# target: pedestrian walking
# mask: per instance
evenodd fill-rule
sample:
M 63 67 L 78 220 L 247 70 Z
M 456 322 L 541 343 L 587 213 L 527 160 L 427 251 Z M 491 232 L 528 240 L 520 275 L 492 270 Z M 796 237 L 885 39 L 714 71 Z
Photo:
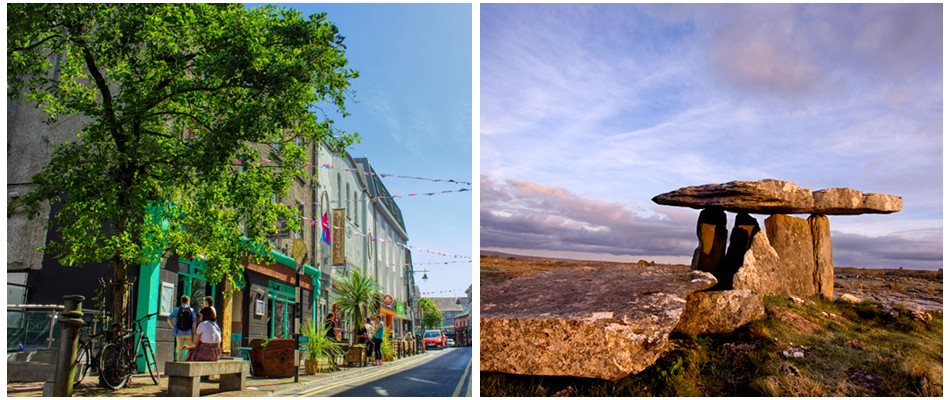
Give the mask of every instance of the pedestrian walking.
M 335 342 L 339 341 L 336 335 L 334 319 L 334 315 L 332 312 L 327 314 L 325 323 L 324 324 L 325 336 L 331 340 Z
M 381 350 L 383 341 L 383 336 L 385 329 L 385 325 L 380 315 L 376 317 L 376 322 L 374 327 L 375 331 L 374 336 L 374 346 L 376 361 L 374 365 L 382 365 L 382 354 Z
M 193 342 L 193 336 L 197 323 L 197 317 L 195 312 L 190 306 L 190 298 L 186 295 L 182 295 L 180 299 L 181 304 L 172 311 L 167 320 L 173 329 L 173 336 L 175 337 L 176 349 L 183 349 L 176 357 L 173 353 L 173 361 L 178 360 L 184 360 L 185 356 L 185 346 L 190 346 Z
M 370 318 L 366 317 L 364 321 L 364 328 L 366 340 L 367 350 L 367 355 L 374 355 L 374 336 L 375 330 Z

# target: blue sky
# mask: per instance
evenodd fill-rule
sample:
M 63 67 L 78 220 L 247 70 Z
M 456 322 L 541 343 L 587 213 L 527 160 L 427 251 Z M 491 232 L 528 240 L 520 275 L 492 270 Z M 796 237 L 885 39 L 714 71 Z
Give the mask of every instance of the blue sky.
M 696 210 L 655 205 L 652 196 L 686 186 L 742 180 L 781 179 L 815 190 L 838 187 L 903 196 L 903 211 L 891 215 L 830 216 L 836 267 L 942 268 L 942 116 L 942 5 L 778 5 L 482 4 L 480 16 L 480 103 L 481 247 L 515 253 L 595 259 L 641 259 L 687 263 L 696 245 Z
M 358 132 L 363 141 L 349 149 L 353 157 L 367 156 L 378 173 L 472 182 L 472 6 L 468 4 L 278 4 L 302 11 L 305 16 L 325 11 L 344 37 L 349 68 L 360 71 L 360 78 L 351 81 L 355 101 L 347 103 L 347 109 L 352 115 L 344 119 L 331 114 L 338 127 L 350 133 Z M 441 252 L 472 256 L 472 192 L 463 192 L 397 199 L 409 236 L 409 244 Z M 422 273 L 416 276 L 421 291 L 462 290 L 432 296 L 464 296 L 464 289 L 472 283 L 472 263 L 455 263 L 446 265 L 420 265 L 415 269 L 428 268 L 428 282 L 421 282 Z M 394 178 L 382 178 L 391 194 L 400 195 L 472 188 L 464 185 Z M 456 261 L 460 260 L 413 250 L 413 263 Z

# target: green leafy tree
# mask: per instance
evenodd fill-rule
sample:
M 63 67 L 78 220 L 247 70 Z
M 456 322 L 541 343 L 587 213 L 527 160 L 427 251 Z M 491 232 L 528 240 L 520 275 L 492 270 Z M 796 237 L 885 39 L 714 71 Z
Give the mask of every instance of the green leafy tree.
M 62 209 L 54 217 L 61 223 L 62 240 L 40 249 L 55 254 L 62 264 L 74 266 L 105 261 L 114 265 L 114 282 L 126 282 L 128 265 L 157 261 L 158 257 L 171 254 L 205 259 L 208 281 L 237 283 L 248 245 L 267 249 L 267 235 L 277 231 L 281 219 L 287 232 L 300 229 L 294 208 L 275 203 L 271 197 L 285 194 L 295 176 L 314 170 L 305 167 L 307 146 L 322 140 L 339 152 L 359 137 L 339 131 L 320 106 L 346 117 L 344 102 L 351 94 L 348 82 L 359 73 L 346 67 L 344 39 L 322 13 L 304 18 L 299 11 L 269 6 L 249 10 L 238 4 L 12 4 L 8 5 L 8 92 L 13 98 L 34 103 L 48 113 L 48 124 L 68 115 L 81 115 L 88 121 L 78 133 L 78 140 L 55 147 L 51 161 L 32 180 L 38 189 L 8 204 L 8 215 L 20 210 L 33 219 L 44 202 L 62 201 Z M 113 315 L 125 315 L 127 290 L 113 296 Z M 242 234 L 251 241 L 242 244 Z
M 423 323 L 424 329 L 437 329 L 441 328 L 442 320 L 443 320 L 441 312 L 429 298 L 423 297 L 419 299 L 420 307 L 423 313 Z
M 343 319 L 350 321 L 352 329 L 351 342 L 356 339 L 356 331 L 364 325 L 364 319 L 367 315 L 371 316 L 377 314 L 379 301 L 381 296 L 379 292 L 381 287 L 371 276 L 363 274 L 357 269 L 344 276 L 334 277 L 334 285 L 339 289 L 339 293 L 335 295 L 333 302 L 338 305 L 338 311 L 343 315 Z

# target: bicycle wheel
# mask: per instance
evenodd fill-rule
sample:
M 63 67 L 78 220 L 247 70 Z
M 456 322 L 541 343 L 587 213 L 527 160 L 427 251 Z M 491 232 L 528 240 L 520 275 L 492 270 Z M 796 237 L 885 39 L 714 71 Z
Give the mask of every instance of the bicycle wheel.
M 85 341 L 80 344 L 76 359 L 74 387 L 79 385 L 92 367 L 92 341 Z
M 157 360 L 154 353 L 153 349 L 148 338 L 143 338 L 143 351 L 144 353 L 146 366 L 152 380 L 155 385 L 159 385 L 160 376 L 158 368 Z
M 114 390 L 119 390 L 127 383 L 131 373 L 128 367 L 129 362 L 123 353 L 123 349 L 114 343 L 109 343 L 104 346 L 100 355 L 100 383 Z

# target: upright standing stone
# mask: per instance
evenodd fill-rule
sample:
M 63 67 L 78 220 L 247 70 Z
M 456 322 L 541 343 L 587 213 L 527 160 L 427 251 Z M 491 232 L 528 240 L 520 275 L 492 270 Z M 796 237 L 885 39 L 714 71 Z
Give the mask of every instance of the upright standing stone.
M 719 282 L 713 290 L 727 290 L 732 289 L 734 275 L 742 264 L 746 251 L 751 247 L 753 235 L 760 230 L 757 220 L 744 212 L 737 214 L 734 226 L 730 238 L 728 250 L 724 259 L 716 269 L 714 274 Z
M 715 274 L 716 268 L 723 258 L 725 253 L 726 247 L 727 232 L 726 225 L 726 216 L 724 211 L 707 209 L 701 211 L 697 225 L 697 235 L 699 239 L 699 245 L 694 254 L 691 265 L 692 270 L 698 270 Z
M 766 231 L 771 247 L 775 249 L 784 266 L 779 279 L 782 292 L 775 294 L 786 294 L 807 297 L 817 293 L 817 289 L 814 279 L 815 264 L 814 249 L 810 224 L 807 220 L 782 214 L 774 214 L 765 220 Z
M 811 229 L 816 269 L 815 268 L 814 278 L 817 288 L 817 292 L 822 295 L 825 299 L 831 300 L 833 296 L 834 269 L 832 255 L 832 244 L 830 236 L 830 227 L 828 218 L 823 215 L 811 215 L 808 220 Z
M 784 266 L 779 256 L 769 242 L 768 235 L 764 232 L 760 231 L 752 236 L 752 244 L 743 257 L 743 262 L 733 278 L 733 286 L 734 290 L 748 289 L 756 293 L 771 295 L 784 292 L 780 288 L 784 281 L 780 276 Z

